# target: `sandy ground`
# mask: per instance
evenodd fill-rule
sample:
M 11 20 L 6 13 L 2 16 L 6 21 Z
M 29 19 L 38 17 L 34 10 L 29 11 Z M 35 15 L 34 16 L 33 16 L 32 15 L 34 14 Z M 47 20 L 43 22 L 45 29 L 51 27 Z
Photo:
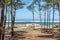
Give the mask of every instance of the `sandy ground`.
M 35 29 L 29 28 L 31 27 L 27 28 L 20 28 L 23 26 L 19 25 L 15 25 L 14 32 L 14 38 L 13 36 L 14 40 L 57 40 L 55 38 L 51 37 L 39 37 L 41 36 L 48 35 L 52 35 L 50 34 L 44 33 L 43 34 L 39 28 Z M 13 39 L 11 37 L 11 29 L 7 29 L 6 27 L 5 38 L 5 40 Z M 26 26 L 25 24 L 24 26 Z

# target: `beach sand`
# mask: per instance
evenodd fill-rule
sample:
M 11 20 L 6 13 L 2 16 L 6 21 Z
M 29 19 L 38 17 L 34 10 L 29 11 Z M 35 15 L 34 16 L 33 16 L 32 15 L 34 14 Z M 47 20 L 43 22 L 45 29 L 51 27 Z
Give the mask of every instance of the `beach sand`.
M 52 34 L 42 33 L 40 29 L 42 28 L 39 26 L 42 26 L 38 24 L 36 25 L 35 23 L 35 26 L 39 27 L 34 29 L 30 27 L 34 25 L 30 24 L 26 24 L 28 25 L 24 24 L 15 24 L 14 31 L 14 39 L 19 40 L 57 40 L 55 38 L 51 37 L 41 37 L 39 36 L 46 35 L 50 35 Z M 6 26 L 5 38 L 5 40 L 13 39 L 11 37 L 11 29 L 7 29 L 7 28 Z

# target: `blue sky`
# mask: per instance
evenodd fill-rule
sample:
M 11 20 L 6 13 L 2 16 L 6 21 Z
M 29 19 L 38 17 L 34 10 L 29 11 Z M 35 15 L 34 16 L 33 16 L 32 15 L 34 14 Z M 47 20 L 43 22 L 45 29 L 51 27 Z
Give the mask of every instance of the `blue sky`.
M 27 3 L 26 4 L 24 7 L 24 8 L 16 10 L 16 20 L 32 20 L 33 19 L 32 16 L 32 12 L 27 9 L 27 6 L 31 4 L 32 0 L 22 0 Z M 39 15 L 38 14 L 39 12 L 37 10 L 37 6 L 36 8 L 37 14 L 35 11 L 34 14 L 35 12 L 34 18 L 35 16 L 35 20 L 39 20 Z M 59 20 L 58 19 L 58 11 L 56 9 L 55 14 L 55 21 Z M 42 15 L 42 21 L 44 18 L 44 11 L 41 11 Z M 51 21 L 52 19 L 52 11 L 49 13 L 51 13 L 50 15 L 51 17 Z M 41 4 L 44 4 L 44 2 L 41 2 Z M 52 9 L 51 8 L 51 10 L 52 10 Z

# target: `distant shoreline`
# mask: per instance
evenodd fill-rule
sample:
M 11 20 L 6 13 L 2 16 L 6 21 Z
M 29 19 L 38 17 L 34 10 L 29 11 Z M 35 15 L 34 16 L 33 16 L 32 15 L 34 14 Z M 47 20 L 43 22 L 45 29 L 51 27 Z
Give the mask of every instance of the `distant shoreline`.
M 17 22 L 34 22 L 32 21 L 14 21 Z M 41 22 L 39 21 L 33 21 L 36 22 Z M 48 22 L 46 21 L 40 21 L 43 22 Z M 54 22 L 52 21 L 47 21 L 50 22 Z M 60 22 L 58 21 L 53 21 L 56 22 Z M 6 22 L 8 22 L 7 20 Z M 11 22 L 10 20 L 9 22 Z

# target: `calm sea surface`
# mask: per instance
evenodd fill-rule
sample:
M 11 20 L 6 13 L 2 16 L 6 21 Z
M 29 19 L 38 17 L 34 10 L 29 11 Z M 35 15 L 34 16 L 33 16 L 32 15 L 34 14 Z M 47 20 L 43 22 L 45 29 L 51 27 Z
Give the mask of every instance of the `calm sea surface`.
M 60 22 L 15 22 L 15 24 L 36 24 L 47 25 L 47 24 L 50 25 L 54 24 L 58 24 Z M 6 22 L 7 25 L 8 23 L 11 24 L 11 22 Z

